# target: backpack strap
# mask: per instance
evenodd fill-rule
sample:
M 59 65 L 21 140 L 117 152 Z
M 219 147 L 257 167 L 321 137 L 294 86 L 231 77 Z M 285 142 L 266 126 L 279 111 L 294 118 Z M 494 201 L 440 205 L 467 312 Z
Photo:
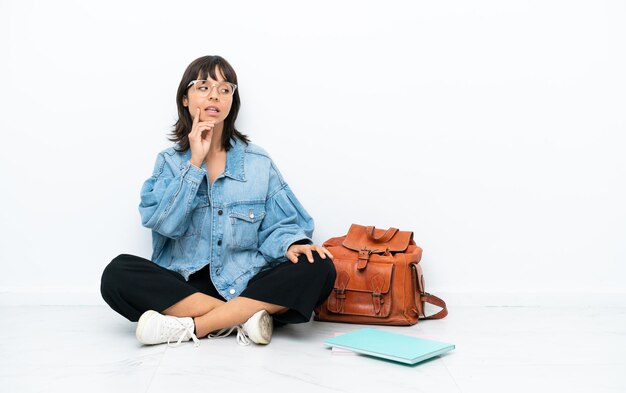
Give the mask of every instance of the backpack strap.
M 440 298 L 424 291 L 424 280 L 421 274 L 421 269 L 417 263 L 411 263 L 411 269 L 415 272 L 412 275 L 413 286 L 415 289 L 415 309 L 418 314 L 424 316 L 422 319 L 440 319 L 445 317 L 448 313 L 446 303 Z M 422 302 L 425 302 L 443 308 L 438 312 L 429 316 L 425 316 L 425 310 L 423 309 Z
M 443 308 L 438 312 L 430 316 L 420 319 L 440 319 L 445 317 L 448 313 L 447 307 L 444 301 L 440 298 L 434 295 L 424 292 L 421 296 L 422 300 L 428 303 Z

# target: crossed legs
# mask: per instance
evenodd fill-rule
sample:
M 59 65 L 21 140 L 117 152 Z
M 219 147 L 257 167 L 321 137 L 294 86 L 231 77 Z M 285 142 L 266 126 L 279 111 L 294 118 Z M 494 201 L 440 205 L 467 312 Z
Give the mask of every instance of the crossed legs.
M 197 292 L 179 301 L 170 307 L 162 311 L 162 314 L 178 317 L 192 317 L 194 320 L 197 337 L 205 337 L 210 333 L 221 329 L 243 324 L 253 315 L 260 310 L 265 310 L 271 314 L 275 314 L 282 313 L 289 310 L 285 307 L 240 296 L 226 302 L 202 293 Z
M 244 295 L 250 293 L 252 297 L 240 296 L 225 302 L 215 289 L 206 284 L 207 274 L 190 277 L 188 282 L 179 274 L 168 270 L 146 259 L 124 253 L 112 260 L 103 273 L 101 283 L 101 291 L 103 298 L 111 308 L 131 321 L 136 322 L 146 310 L 157 310 L 162 314 L 178 317 L 190 317 L 194 319 L 197 337 L 203 337 L 215 331 L 243 324 L 252 316 L 261 310 L 265 310 L 270 314 L 280 314 L 300 307 L 294 315 L 301 314 L 305 317 L 309 309 L 313 309 L 314 304 L 320 303 L 331 290 L 336 276 L 333 264 L 327 260 L 323 260 L 314 253 L 315 263 L 308 263 L 305 256 L 298 264 L 281 264 L 274 268 L 260 273 L 250 281 L 251 285 L 244 291 Z M 306 322 L 307 318 L 296 322 L 297 316 L 292 323 Z M 268 293 L 279 294 L 281 296 L 268 296 Z M 266 301 L 256 300 L 253 294 Z

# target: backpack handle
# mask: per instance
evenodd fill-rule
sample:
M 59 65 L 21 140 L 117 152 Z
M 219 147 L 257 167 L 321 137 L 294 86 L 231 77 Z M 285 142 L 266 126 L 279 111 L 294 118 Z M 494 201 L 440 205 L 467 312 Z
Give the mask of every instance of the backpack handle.
M 381 242 L 384 243 L 390 241 L 393 237 L 398 231 L 398 229 L 393 227 L 388 229 L 384 234 L 378 237 L 375 236 L 375 226 L 367 226 L 366 229 L 369 238 L 377 242 Z

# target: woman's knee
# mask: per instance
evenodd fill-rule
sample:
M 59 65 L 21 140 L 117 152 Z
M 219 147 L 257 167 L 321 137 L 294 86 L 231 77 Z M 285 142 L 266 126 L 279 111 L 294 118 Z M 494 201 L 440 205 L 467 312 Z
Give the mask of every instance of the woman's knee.
M 102 274 L 101 281 L 101 293 L 104 295 L 115 289 L 124 281 L 124 277 L 128 274 L 128 266 L 133 256 L 126 254 L 121 254 L 114 258 L 105 268 Z
M 319 275 L 324 275 L 334 282 L 336 276 L 336 272 L 334 264 L 330 258 L 330 257 L 326 256 L 326 258 L 323 258 L 316 252 L 313 253 L 314 259 L 314 263 L 312 264 L 316 270 L 319 270 Z
M 320 296 L 316 303 L 316 306 L 322 303 L 328 296 L 331 292 L 334 287 L 337 275 L 334 263 L 328 256 L 325 260 L 320 257 L 316 259 L 314 264 L 317 265 L 319 281 L 320 285 Z

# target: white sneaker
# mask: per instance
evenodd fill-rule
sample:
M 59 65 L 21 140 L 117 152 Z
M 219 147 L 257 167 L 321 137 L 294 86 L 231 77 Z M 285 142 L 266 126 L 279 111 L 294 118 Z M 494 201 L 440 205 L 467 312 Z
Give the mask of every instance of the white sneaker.
M 273 331 L 273 320 L 270 314 L 266 310 L 261 310 L 255 314 L 242 325 L 242 328 L 245 335 L 256 344 L 268 344 L 270 343 Z
M 210 335 L 207 337 L 212 338 L 225 337 L 231 334 L 235 330 L 237 330 L 237 341 L 239 345 L 249 345 L 251 341 L 257 344 L 268 344 L 270 343 L 273 330 L 273 320 L 270 314 L 266 310 L 261 310 L 248 319 L 243 325 L 222 329 L 216 333 Z
M 153 310 L 149 310 L 142 314 L 137 324 L 136 335 L 137 339 L 143 344 L 149 344 L 147 345 L 166 343 L 170 346 L 177 346 L 183 341 L 187 341 L 193 338 L 196 348 L 199 344 L 199 340 L 194 333 L 194 324 L 193 319 L 189 317 L 181 318 L 163 315 Z M 178 340 L 175 345 L 169 345 L 174 338 Z

